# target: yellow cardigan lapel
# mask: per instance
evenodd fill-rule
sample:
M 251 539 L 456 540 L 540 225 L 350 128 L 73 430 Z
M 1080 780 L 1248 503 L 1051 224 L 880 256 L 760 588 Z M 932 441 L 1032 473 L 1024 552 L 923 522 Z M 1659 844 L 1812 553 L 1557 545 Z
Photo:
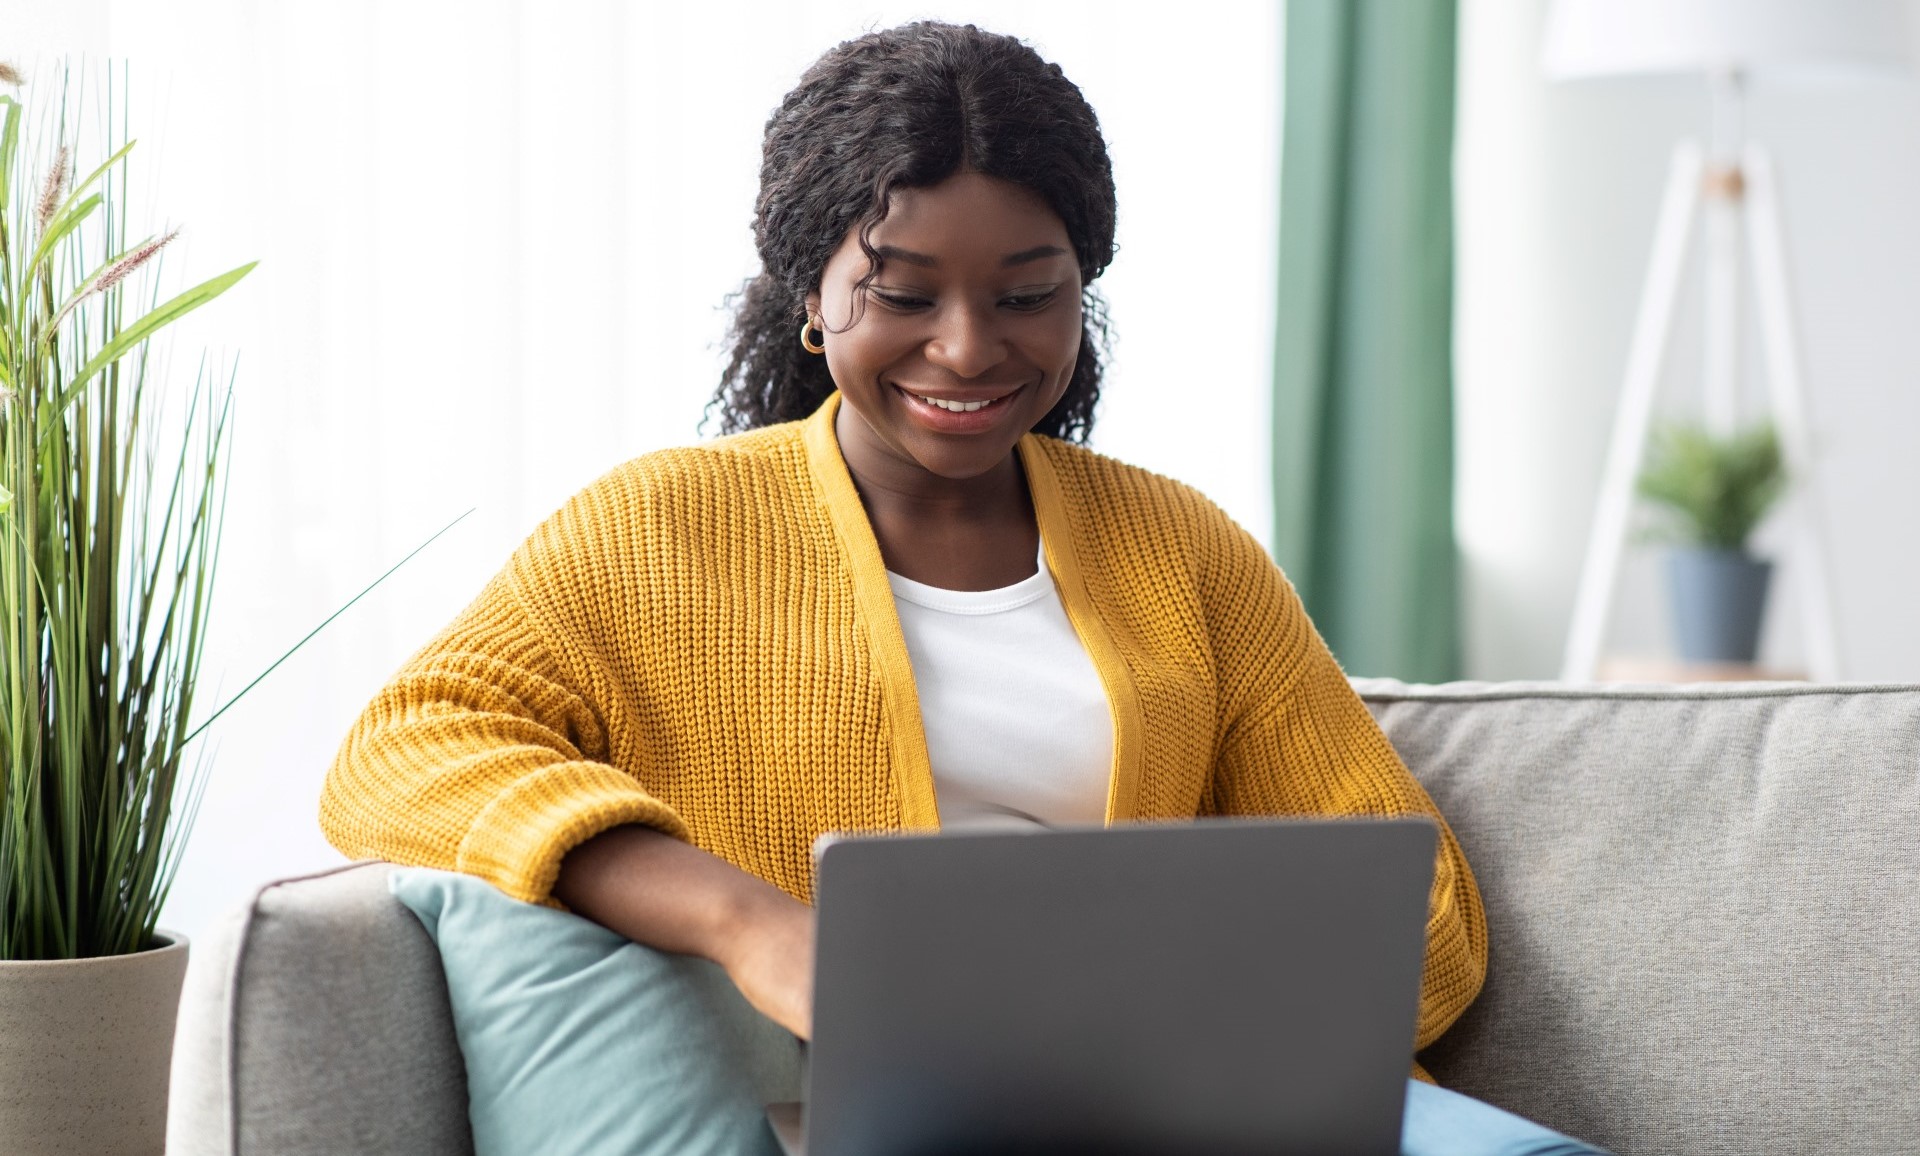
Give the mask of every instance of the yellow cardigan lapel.
M 1017 442 L 1048 563 L 1067 614 L 1101 678 L 1114 722 L 1113 755 L 1106 820 L 1109 825 L 1130 820 L 1137 816 L 1139 783 L 1143 759 L 1143 716 L 1137 688 L 1090 591 L 1077 549 L 1068 503 L 1046 448 L 1045 440 L 1030 433 Z
M 864 622 L 887 711 L 894 775 L 904 829 L 938 829 L 938 808 L 913 673 L 879 547 L 838 445 L 833 423 L 842 397 L 836 390 L 806 421 L 803 436 L 813 483 L 823 502 L 851 572 L 857 612 Z M 1143 721 L 1136 687 L 1091 596 L 1077 554 L 1066 500 L 1041 438 L 1028 433 L 1018 444 L 1048 563 L 1067 614 L 1100 675 L 1114 720 L 1114 755 L 1107 810 L 1108 824 L 1135 817 L 1142 758 Z
M 835 533 L 851 571 L 856 610 L 865 625 L 891 735 L 892 768 L 901 808 L 900 822 L 905 829 L 939 829 L 938 811 L 914 677 L 880 549 L 838 446 L 833 422 L 842 397 L 836 390 L 806 422 L 803 438 L 815 488 L 823 499 Z

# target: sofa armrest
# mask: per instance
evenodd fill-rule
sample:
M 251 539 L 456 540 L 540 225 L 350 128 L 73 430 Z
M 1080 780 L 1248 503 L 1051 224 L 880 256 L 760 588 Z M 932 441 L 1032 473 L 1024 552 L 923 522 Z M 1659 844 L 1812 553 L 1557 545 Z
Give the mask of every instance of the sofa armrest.
M 270 884 L 194 945 L 181 1001 L 172 1069 L 167 1151 L 185 1156 L 300 1156 L 350 1152 L 370 1156 L 471 1156 L 465 1077 L 437 952 L 423 928 L 387 891 L 388 864 L 364 863 Z

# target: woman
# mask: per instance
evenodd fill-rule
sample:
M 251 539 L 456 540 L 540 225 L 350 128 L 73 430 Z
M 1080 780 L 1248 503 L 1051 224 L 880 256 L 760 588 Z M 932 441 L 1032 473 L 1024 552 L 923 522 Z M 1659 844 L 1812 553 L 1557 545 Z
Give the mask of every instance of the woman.
M 1196 491 L 1081 449 L 1098 401 L 1100 316 L 1089 288 L 1114 256 L 1115 190 L 1099 125 L 1075 85 L 1016 39 L 926 22 L 853 39 L 816 62 L 768 121 L 754 232 L 764 268 L 738 302 L 732 358 L 716 401 L 728 438 L 629 461 L 574 498 L 531 537 L 476 601 L 400 672 L 355 725 L 328 777 L 321 822 L 345 853 L 467 872 L 526 902 L 560 904 L 641 944 L 716 961 L 753 1006 L 803 1039 L 810 1029 L 810 847 L 823 832 L 1237 815 L 1437 815 L 1349 687 L 1271 559 Z M 1442 822 L 1416 1045 L 1430 1044 L 1474 999 L 1485 971 L 1486 931 L 1471 872 Z

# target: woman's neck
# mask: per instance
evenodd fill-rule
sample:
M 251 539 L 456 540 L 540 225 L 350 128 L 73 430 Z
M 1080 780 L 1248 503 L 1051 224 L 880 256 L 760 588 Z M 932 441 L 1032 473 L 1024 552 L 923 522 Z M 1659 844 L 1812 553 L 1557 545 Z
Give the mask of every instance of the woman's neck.
M 889 570 L 928 585 L 957 590 L 998 589 L 1033 575 L 1039 540 L 1033 505 L 1016 450 L 983 474 L 965 478 L 944 477 L 871 442 L 871 435 L 849 430 L 844 406 L 835 427 L 842 455 Z

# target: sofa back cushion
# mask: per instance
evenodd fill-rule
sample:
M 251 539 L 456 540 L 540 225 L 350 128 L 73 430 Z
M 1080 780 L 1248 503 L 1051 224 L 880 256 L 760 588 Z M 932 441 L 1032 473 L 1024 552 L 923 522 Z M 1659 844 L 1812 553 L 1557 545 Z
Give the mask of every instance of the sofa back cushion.
M 1423 1058 L 1441 1083 L 1620 1152 L 1711 1153 L 1910 1152 L 1920 1127 L 1920 687 L 1746 685 L 1592 690 L 1545 684 L 1456 684 L 1433 688 L 1362 679 L 1356 684 L 1392 741 L 1452 825 L 1479 880 L 1489 922 L 1490 969 L 1481 998 Z

